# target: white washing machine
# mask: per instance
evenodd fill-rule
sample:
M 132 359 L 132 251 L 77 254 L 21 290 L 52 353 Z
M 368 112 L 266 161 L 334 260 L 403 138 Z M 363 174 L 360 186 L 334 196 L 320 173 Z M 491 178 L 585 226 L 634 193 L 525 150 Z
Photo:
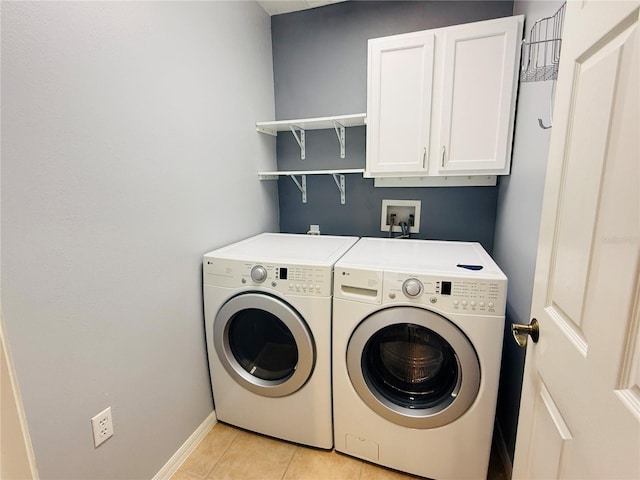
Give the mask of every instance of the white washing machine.
M 333 264 L 357 241 L 356 237 L 319 236 L 265 233 L 214 251 L 205 255 L 203 269 L 205 324 L 211 380 L 217 419 L 256 432 L 282 439 L 329 450 L 333 445 L 331 394 L 331 314 Z
M 333 349 L 334 441 L 338 451 L 398 470 L 439 480 L 486 478 L 491 446 L 501 358 L 507 279 L 479 243 L 363 238 L 335 264 L 334 276 Z

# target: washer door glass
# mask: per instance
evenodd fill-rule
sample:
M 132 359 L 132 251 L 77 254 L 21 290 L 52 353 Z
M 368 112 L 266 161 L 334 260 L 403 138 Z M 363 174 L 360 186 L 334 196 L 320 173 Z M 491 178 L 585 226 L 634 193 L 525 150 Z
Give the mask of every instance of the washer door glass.
M 448 424 L 461 416 L 471 406 L 479 391 L 480 373 L 479 361 L 473 347 L 464 333 L 446 318 L 432 312 L 417 307 L 394 307 L 375 313 L 363 321 L 355 330 L 349 342 L 347 352 L 347 367 L 352 384 L 363 401 L 377 413 L 393 423 L 414 428 L 433 428 Z
M 264 396 L 279 397 L 293 393 L 303 386 L 311 375 L 315 362 L 315 346 L 310 331 L 301 316 L 289 305 L 280 299 L 266 294 L 252 292 L 239 295 L 228 300 L 218 312 L 214 322 L 213 336 L 217 355 L 228 374 L 238 383 L 248 390 Z
M 365 346 L 363 354 L 363 373 L 370 383 L 374 385 L 379 393 L 394 404 L 413 409 L 423 409 L 443 406 L 453 401 L 451 394 L 457 387 L 460 379 L 459 369 L 455 353 L 449 344 L 438 334 L 419 325 L 402 323 L 385 327 L 373 335 Z

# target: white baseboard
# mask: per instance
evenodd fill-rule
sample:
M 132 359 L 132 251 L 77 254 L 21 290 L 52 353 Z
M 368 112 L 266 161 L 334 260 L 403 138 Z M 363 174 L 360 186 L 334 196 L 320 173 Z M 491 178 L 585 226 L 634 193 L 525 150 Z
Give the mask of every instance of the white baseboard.
M 499 456 L 501 460 L 505 471 L 507 475 L 508 480 L 512 480 L 512 476 L 513 466 L 506 445 L 502 431 L 498 422 L 496 422 L 494 432 L 495 430 L 495 439 L 496 445 L 498 449 Z
M 2 318 L 0 308 L 0 391 L 4 388 L 8 389 L 8 393 L 2 392 L 2 401 L 7 403 L 2 405 L 3 417 L 0 421 L 0 438 L 10 440 L 7 445 L 2 444 L 2 455 L 0 455 L 0 478 L 7 477 L 35 480 L 39 479 L 33 448 L 21 394 L 18 386 L 17 377 L 10 349 L 5 334 L 4 322 Z
M 174 454 L 153 478 L 152 480 L 169 480 L 213 427 L 218 422 L 214 411 L 213 411 Z

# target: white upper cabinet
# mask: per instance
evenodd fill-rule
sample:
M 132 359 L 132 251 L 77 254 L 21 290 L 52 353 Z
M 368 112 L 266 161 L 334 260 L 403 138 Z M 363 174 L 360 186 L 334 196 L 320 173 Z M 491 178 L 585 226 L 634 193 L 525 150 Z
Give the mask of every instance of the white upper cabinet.
M 445 150 L 440 159 L 440 171 L 449 174 L 459 172 L 463 174 L 477 172 L 500 174 L 509 174 L 511 148 L 519 63 L 520 41 L 522 37 L 521 23 L 516 16 L 475 23 L 443 31 L 444 61 L 442 76 L 442 106 L 440 118 L 440 146 Z
M 501 175 L 509 173 L 523 21 L 523 16 L 517 16 L 369 40 L 368 65 L 367 161 L 365 177 L 436 177 Z
M 367 170 L 383 174 L 403 172 L 413 172 L 425 169 L 427 156 L 425 148 L 428 144 L 431 126 L 432 83 L 434 68 L 434 54 L 435 38 L 433 33 L 427 31 L 369 41 L 368 59 L 369 71 L 368 79 L 367 158 Z

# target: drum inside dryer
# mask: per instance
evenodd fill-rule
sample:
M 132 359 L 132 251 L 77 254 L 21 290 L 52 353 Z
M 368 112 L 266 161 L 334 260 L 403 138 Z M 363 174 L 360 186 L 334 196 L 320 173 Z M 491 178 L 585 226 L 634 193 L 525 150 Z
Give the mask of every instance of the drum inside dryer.
M 229 345 L 234 356 L 240 365 L 250 374 L 265 380 L 281 380 L 291 375 L 295 370 L 298 360 L 298 351 L 294 336 L 282 321 L 269 312 L 257 309 L 246 309 L 239 312 L 230 320 L 228 336 Z

